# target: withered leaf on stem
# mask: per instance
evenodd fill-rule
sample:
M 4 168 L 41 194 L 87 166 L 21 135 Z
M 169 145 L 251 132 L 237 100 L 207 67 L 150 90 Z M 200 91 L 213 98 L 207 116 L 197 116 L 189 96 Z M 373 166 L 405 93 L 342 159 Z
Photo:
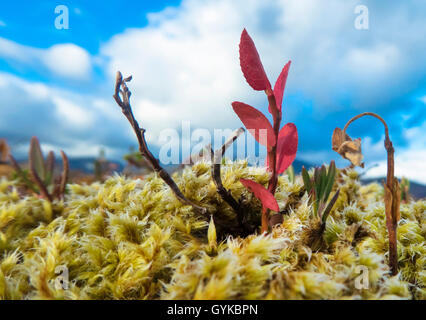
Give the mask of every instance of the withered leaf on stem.
M 389 131 L 388 126 L 384 119 L 375 113 L 369 112 L 365 112 L 352 117 L 345 125 L 342 131 L 339 127 L 334 130 L 332 138 L 332 148 L 344 157 L 352 162 L 352 165 L 359 165 L 362 159 L 361 148 L 361 138 L 354 141 L 346 134 L 346 130 L 351 123 L 360 118 L 366 116 L 371 116 L 377 119 L 383 124 L 385 131 L 385 148 L 387 152 L 387 173 L 386 182 L 384 182 L 385 195 L 384 196 L 386 220 L 386 225 L 388 230 L 389 246 L 389 264 L 392 275 L 396 275 L 398 271 L 397 229 L 400 216 L 400 208 L 401 192 L 398 181 L 394 175 L 394 150 L 393 145 L 389 137 Z
M 332 149 L 338 153 L 344 158 L 348 160 L 355 166 L 359 166 L 363 168 L 365 164 L 362 161 L 363 157 L 361 149 L 361 140 L 360 138 L 353 140 L 344 132 L 339 128 L 335 128 L 332 137 Z
M 5 139 L 0 139 L 0 161 L 6 162 L 10 153 L 10 148 Z
M 384 198 L 386 206 L 386 217 L 391 221 L 393 225 L 397 225 L 400 219 L 400 207 L 401 191 L 398 180 L 395 178 L 393 178 L 393 184 L 391 189 L 386 183 L 383 183 L 385 191 L 385 198 Z

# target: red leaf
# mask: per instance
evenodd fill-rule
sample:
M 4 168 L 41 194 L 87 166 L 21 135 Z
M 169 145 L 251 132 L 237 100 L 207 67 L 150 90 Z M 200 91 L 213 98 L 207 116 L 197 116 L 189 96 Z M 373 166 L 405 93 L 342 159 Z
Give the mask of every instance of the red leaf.
M 270 123 L 266 117 L 258 110 L 244 103 L 240 102 L 233 102 L 232 106 L 235 112 L 244 124 L 248 130 L 260 144 L 267 146 L 269 148 L 275 146 L 276 140 L 274 132 L 272 127 Z
M 239 47 L 240 61 L 240 65 L 245 78 L 249 85 L 255 90 L 263 90 L 270 89 L 271 85 L 268 79 L 263 66 L 260 59 L 258 52 L 253 41 L 245 29 L 244 29 L 241 36 Z
M 288 123 L 280 130 L 277 145 L 277 173 L 280 174 L 284 172 L 293 162 L 296 156 L 298 143 L 298 135 L 296 126 L 292 123 Z
M 279 207 L 275 198 L 270 191 L 265 188 L 261 185 L 251 180 L 241 178 L 240 181 L 249 191 L 253 192 L 253 193 L 262 203 L 263 207 L 270 209 L 274 211 L 279 212 Z
M 278 109 L 281 111 L 282 107 L 282 102 L 288 74 L 291 63 L 291 61 L 289 61 L 284 67 L 281 72 L 274 86 L 274 93 Z

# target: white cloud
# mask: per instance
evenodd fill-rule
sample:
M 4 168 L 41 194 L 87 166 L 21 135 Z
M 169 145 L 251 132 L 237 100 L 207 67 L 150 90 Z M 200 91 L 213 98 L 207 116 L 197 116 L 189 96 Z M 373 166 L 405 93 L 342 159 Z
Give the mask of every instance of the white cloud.
M 59 44 L 51 47 L 45 51 L 42 57 L 45 66 L 52 72 L 64 77 L 83 79 L 90 75 L 91 65 L 90 56 L 86 50 L 74 44 Z
M 75 79 L 83 79 L 89 77 L 91 72 L 92 66 L 91 58 L 89 54 L 85 49 L 73 44 L 58 44 L 46 49 L 41 49 L 23 45 L 7 39 L 0 37 L 0 57 L 10 61 L 17 62 L 29 67 L 37 69 L 41 67 L 54 74 L 61 77 Z
M 76 127 L 78 129 L 90 127 L 94 122 L 94 116 L 91 109 L 83 108 L 79 104 L 82 97 L 73 93 L 53 87 L 37 82 L 27 81 L 17 77 L 4 73 L 0 73 L 0 91 L 3 96 L 9 96 L 12 102 L 15 97 L 20 103 L 19 99 L 28 98 L 34 102 L 34 110 L 29 109 L 25 112 L 26 106 L 21 105 L 13 106 L 9 106 L 10 110 L 16 106 L 15 115 L 18 122 L 20 116 L 19 111 L 23 111 L 26 113 L 34 113 L 34 121 L 42 119 L 44 115 L 37 112 L 37 106 L 42 105 L 45 107 L 52 106 L 54 110 L 50 110 L 49 115 L 55 115 L 58 122 L 65 126 Z M 6 108 L 2 108 L 1 111 L 6 111 Z
M 113 157 L 117 158 L 123 155 L 121 154 L 117 154 L 117 150 L 113 148 L 108 147 L 107 145 L 99 144 L 89 143 L 85 141 L 80 141 L 70 146 L 69 146 L 64 150 L 68 157 L 97 157 L 102 149 L 108 157 Z M 61 149 L 58 145 L 52 144 L 41 143 L 41 147 L 44 152 L 50 151 L 51 150 L 55 152 L 55 154 L 59 155 Z M 24 152 L 28 152 L 27 146 L 21 149 Z
M 408 149 L 395 154 L 395 175 L 399 178 L 405 177 L 413 181 L 420 183 L 426 184 L 426 176 L 424 159 L 426 159 L 426 150 Z M 375 178 L 381 177 L 385 177 L 387 173 L 387 165 L 386 161 L 379 161 L 377 167 L 372 168 L 367 172 L 366 177 Z
M 78 157 L 98 157 L 100 150 L 103 150 L 109 159 L 110 158 L 119 159 L 122 155 L 122 150 L 117 151 L 115 148 L 111 148 L 107 145 L 83 141 L 79 141 L 74 144 L 68 146 L 64 149 L 61 145 L 49 143 L 45 143 L 41 140 L 40 144 L 42 151 L 45 156 L 49 151 L 53 151 L 55 153 L 56 157 L 60 157 L 60 151 L 63 150 L 69 158 Z M 25 158 L 28 153 L 29 149 L 29 143 L 21 143 L 13 146 L 12 151 L 15 157 L 21 158 Z
M 0 37 L 0 57 L 28 64 L 34 59 L 38 59 L 41 51 L 42 50 L 22 45 L 10 40 Z
M 66 99 L 57 96 L 53 96 L 52 100 L 56 107 L 56 111 L 61 122 L 66 121 L 64 122 L 75 127 L 76 126 L 80 128 L 87 128 L 93 125 L 94 120 L 94 116 L 91 111 L 86 110 L 81 107 L 75 103 Z
M 133 79 L 129 86 L 133 92 L 132 99 L 135 112 L 142 125 L 146 126 L 148 131 L 178 127 L 182 120 L 189 120 L 194 127 L 200 126 L 212 128 L 234 127 L 238 122 L 232 111 L 231 102 L 238 99 L 243 99 L 250 90 L 242 76 L 238 62 L 238 43 L 242 25 L 234 11 L 234 5 L 228 1 L 210 2 L 184 1 L 179 10 L 171 9 L 149 16 L 150 26 L 142 29 L 130 29 L 114 37 L 101 48 L 101 55 L 108 61 L 107 68 L 111 81 L 115 78 L 115 72 L 120 69 L 124 75 L 133 74 Z M 228 15 L 230 19 L 223 19 Z
M 253 93 L 244 80 L 238 64 L 238 44 L 241 31 L 245 26 L 254 39 L 272 83 L 288 59 L 294 60 L 288 83 L 287 93 L 301 92 L 307 100 L 314 101 L 312 112 L 319 113 L 324 116 L 342 108 L 348 97 L 354 99 L 354 108 L 368 108 L 371 112 L 384 107 L 376 101 L 387 102 L 400 95 L 402 88 L 414 84 L 407 81 L 402 83 L 396 79 L 408 75 L 414 63 L 410 57 L 412 53 L 404 44 L 405 38 L 398 33 L 385 34 L 373 28 L 375 24 L 371 21 L 371 30 L 359 31 L 354 28 L 354 9 L 358 1 L 345 1 L 329 0 L 326 5 L 314 0 L 248 1 L 244 0 L 228 1 L 223 0 L 205 1 L 186 0 L 177 8 L 169 8 L 159 13 L 150 14 L 148 27 L 138 29 L 129 29 L 115 36 L 101 47 L 99 60 L 105 61 L 110 82 L 114 81 L 116 71 L 120 70 L 126 75 L 132 73 L 134 77 L 131 86 L 136 113 L 143 114 L 145 122 L 152 123 L 159 117 L 157 113 L 143 112 L 143 105 L 157 106 L 161 110 L 167 110 L 168 116 L 163 119 L 162 126 L 174 128 L 181 119 L 190 120 L 196 124 L 211 127 L 231 127 L 237 125 L 239 119 L 231 112 L 230 103 L 234 100 L 244 100 L 263 107 L 266 103 L 261 93 Z M 398 24 L 405 32 L 417 30 L 410 20 L 399 17 Z M 388 26 L 386 14 L 378 15 L 372 8 L 370 12 L 375 13 L 376 22 Z M 349 92 L 342 95 L 340 88 L 351 88 Z M 296 108 L 292 112 L 296 116 L 302 111 Z M 389 26 L 391 32 L 396 27 Z
M 398 48 L 394 45 L 388 44 L 383 44 L 370 48 L 355 48 L 350 50 L 347 54 L 345 59 L 345 63 L 351 68 L 353 73 L 362 73 L 368 72 L 373 75 L 379 73 L 384 73 L 391 72 L 392 66 L 396 65 L 400 57 Z
M 56 151 L 63 149 L 71 156 L 96 156 L 101 148 L 105 149 L 110 157 L 120 158 L 134 139 L 130 129 L 112 100 L 105 101 L 96 97 L 76 93 L 37 82 L 27 81 L 15 76 L 0 72 L 0 106 L 0 136 L 7 137 L 15 156 L 23 158 L 26 154 L 29 140 L 31 136 L 38 136 L 42 144 Z
M 158 145 L 158 134 L 164 128 L 180 128 L 181 121 L 191 121 L 191 127 L 224 128 L 236 128 L 242 124 L 231 109 L 231 101 L 238 100 L 249 103 L 256 107 L 266 109 L 266 99 L 262 92 L 253 92 L 244 79 L 239 66 L 238 44 L 241 31 L 245 26 L 254 40 L 272 84 L 289 58 L 293 61 L 286 90 L 284 121 L 295 121 L 299 129 L 300 158 L 313 162 L 323 162 L 332 152 L 329 148 L 331 133 L 335 126 L 342 125 L 356 110 L 377 112 L 387 120 L 399 112 L 410 115 L 412 111 L 407 104 L 399 104 L 402 98 L 418 91 L 426 70 L 423 54 L 425 46 L 426 29 L 424 16 L 415 1 L 407 1 L 410 15 L 400 11 L 398 1 L 385 5 L 368 4 L 370 15 L 370 29 L 361 31 L 354 29 L 354 9 L 359 0 L 340 1 L 292 0 L 267 1 L 245 0 L 183 0 L 179 6 L 148 15 L 148 26 L 128 29 L 101 45 L 98 56 L 92 57 L 83 49 L 72 44 L 61 44 L 45 49 L 29 47 L 0 37 L 0 57 L 37 69 L 41 66 L 48 71 L 65 78 L 84 79 L 91 75 L 92 63 L 106 70 L 105 88 L 113 87 L 116 71 L 121 70 L 125 76 L 132 73 L 133 79 L 129 86 L 133 93 L 132 102 L 137 119 L 147 130 L 148 143 Z M 119 144 L 118 137 L 126 141 L 134 141 L 133 133 L 106 90 L 89 98 L 76 92 L 59 92 L 50 87 L 30 82 L 15 80 L 16 90 L 26 98 L 31 92 L 39 102 L 53 106 L 55 119 L 62 116 L 67 124 L 64 130 L 68 135 L 76 134 L 74 145 L 78 145 L 76 153 L 93 152 L 90 146 Z M 412 171 L 414 155 L 421 156 L 426 147 L 423 140 L 423 145 L 410 145 L 404 150 L 397 149 L 397 171 L 419 177 Z M 383 141 L 364 138 L 363 149 L 369 153 L 369 162 L 384 159 Z M 383 175 L 383 163 L 368 174 Z M 84 145 L 77 142 L 84 134 L 88 135 Z M 362 137 L 374 132 L 363 130 Z M 7 81 L 0 77 L 0 88 Z M 296 96 L 298 100 L 288 100 Z
M 409 142 L 409 146 L 403 149 L 395 148 L 395 175 L 400 178 L 403 177 L 409 178 L 410 180 L 425 184 L 426 184 L 426 172 L 425 168 L 426 152 L 426 138 L 425 134 L 426 130 L 426 121 L 420 126 L 408 129 L 404 131 L 404 136 Z M 387 168 L 387 164 L 386 160 L 378 161 L 378 166 L 369 170 L 366 175 L 368 177 L 382 177 L 386 176 Z M 386 153 L 384 153 L 384 157 L 386 157 Z M 384 150 L 383 143 L 381 143 L 383 148 Z
M 158 132 L 165 128 L 179 128 L 182 120 L 190 120 L 192 127 L 223 128 L 234 128 L 240 125 L 240 121 L 232 111 L 230 103 L 235 100 L 245 101 L 259 108 L 266 108 L 266 99 L 262 93 L 253 92 L 244 80 L 238 61 L 238 44 L 241 30 L 246 27 L 255 42 L 272 84 L 289 58 L 293 61 L 286 92 L 287 96 L 298 94 L 302 102 L 313 102 L 307 110 L 298 105 L 286 105 L 284 121 L 295 121 L 301 131 L 299 136 L 308 144 L 301 144 L 300 158 L 313 162 L 323 162 L 331 152 L 327 151 L 329 140 L 324 133 L 315 132 L 319 127 L 323 131 L 334 116 L 337 123 L 330 127 L 330 136 L 334 127 L 348 118 L 337 111 L 347 110 L 348 114 L 358 110 L 379 112 L 384 117 L 398 111 L 389 107 L 393 102 L 418 88 L 417 78 L 426 65 L 411 49 L 419 46 L 420 33 L 426 36 L 425 28 L 418 30 L 423 20 L 421 16 L 411 17 L 400 15 L 389 20 L 396 5 L 385 12 L 373 4 L 368 5 L 370 12 L 370 29 L 361 31 L 354 28 L 356 0 L 344 1 L 330 0 L 325 3 L 313 0 L 250 1 L 244 0 L 227 1 L 223 0 L 206 1 L 184 0 L 178 8 L 168 8 L 158 13 L 148 15 L 149 26 L 138 29 L 128 29 L 112 38 L 101 46 L 97 59 L 105 63 L 110 83 L 114 82 L 116 70 L 121 70 L 124 75 L 133 74 L 133 79 L 129 86 L 133 93 L 132 98 L 136 116 L 147 130 L 150 143 L 158 144 Z M 384 155 L 383 142 L 365 138 L 364 144 L 369 153 L 368 160 L 376 161 Z M 316 128 L 311 130 L 306 122 L 306 114 Z M 408 110 L 398 106 L 400 112 Z M 407 37 L 408 33 L 417 36 Z

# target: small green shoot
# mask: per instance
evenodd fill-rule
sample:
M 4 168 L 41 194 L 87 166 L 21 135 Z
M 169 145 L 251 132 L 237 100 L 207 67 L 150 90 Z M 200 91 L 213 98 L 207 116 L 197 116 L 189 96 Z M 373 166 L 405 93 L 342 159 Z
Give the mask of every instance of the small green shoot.
M 324 165 L 320 168 L 315 168 L 314 173 L 312 177 L 310 177 L 308 172 L 303 166 L 302 171 L 302 176 L 304 183 L 305 188 L 308 193 L 311 197 L 313 204 L 314 211 L 315 215 L 321 219 L 323 225 L 325 226 L 326 220 L 332 209 L 339 195 L 340 189 L 337 190 L 329 202 L 327 204 L 327 201 L 332 190 L 335 181 L 336 171 L 335 162 L 331 160 L 328 170 Z
M 410 182 L 407 178 L 403 177 L 400 182 L 401 194 L 401 201 L 404 203 L 408 203 L 411 197 L 410 194 Z

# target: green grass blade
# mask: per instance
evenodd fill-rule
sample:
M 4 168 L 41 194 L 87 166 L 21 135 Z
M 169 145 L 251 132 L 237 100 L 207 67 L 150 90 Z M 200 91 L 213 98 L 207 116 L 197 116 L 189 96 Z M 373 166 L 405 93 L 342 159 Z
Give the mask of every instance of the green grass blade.
M 319 189 L 318 196 L 318 200 L 325 200 L 327 199 L 323 199 L 327 182 L 326 179 L 327 178 L 326 173 L 326 168 L 323 164 L 320 170 L 319 181 L 319 186 L 318 191 Z
M 340 191 L 340 189 L 338 189 L 331 200 L 330 201 L 327 206 L 323 214 L 322 218 L 322 222 L 325 223 L 327 218 L 331 211 L 334 205 L 338 198 Z
M 319 168 L 315 168 L 314 175 L 313 188 L 315 192 L 314 197 L 315 200 L 317 200 L 319 199 L 320 189 L 320 170 Z
M 329 171 L 327 177 L 327 182 L 325 190 L 324 199 L 324 201 L 327 201 L 333 187 L 335 181 L 336 169 L 334 161 L 331 161 L 329 168 Z
M 303 166 L 302 168 L 302 176 L 305 188 L 308 193 L 308 195 L 311 191 L 312 187 L 310 177 L 308 172 Z

